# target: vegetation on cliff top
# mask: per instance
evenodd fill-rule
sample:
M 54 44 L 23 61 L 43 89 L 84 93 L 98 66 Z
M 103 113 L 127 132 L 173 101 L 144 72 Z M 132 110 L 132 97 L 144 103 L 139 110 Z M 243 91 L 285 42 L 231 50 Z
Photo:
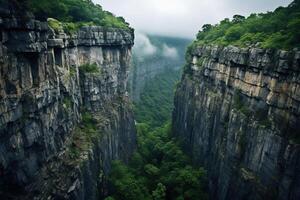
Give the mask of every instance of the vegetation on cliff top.
M 31 11 L 37 19 L 45 21 L 49 18 L 55 19 L 59 21 L 63 24 L 64 29 L 71 32 L 85 25 L 95 25 L 99 26 L 125 29 L 129 29 L 129 24 L 125 21 L 123 17 L 117 17 L 113 14 L 107 11 L 103 10 L 101 6 L 92 2 L 92 0 L 28 0 L 0 0 L 0 5 L 6 7 L 12 5 L 16 9 Z
M 257 14 L 252 14 L 247 18 L 240 15 L 234 15 L 232 20 L 226 18 L 216 25 L 207 24 L 203 25 L 202 30 L 197 35 L 197 39 L 195 43 L 198 45 L 205 44 L 214 44 L 226 46 L 229 45 L 233 45 L 241 47 L 255 45 L 262 48 L 290 49 L 296 47 L 300 47 L 300 0 L 296 0 L 287 7 L 279 7 L 274 12 L 270 12 Z

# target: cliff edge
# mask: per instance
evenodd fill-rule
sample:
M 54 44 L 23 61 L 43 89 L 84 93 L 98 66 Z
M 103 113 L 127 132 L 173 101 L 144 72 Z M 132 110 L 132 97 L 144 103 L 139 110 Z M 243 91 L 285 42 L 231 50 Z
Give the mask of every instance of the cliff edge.
M 175 136 L 183 140 L 186 149 L 192 156 L 195 163 L 203 165 L 208 171 L 211 194 L 213 199 L 300 199 L 299 157 L 300 149 L 300 106 L 300 52 L 296 50 L 291 51 L 269 50 L 254 48 L 239 48 L 232 46 L 225 47 L 204 45 L 199 45 L 187 52 L 187 64 L 181 82 L 178 86 L 175 97 L 175 108 L 173 114 L 173 129 Z
M 36 20 L 28 13 L 20 13 L 7 9 L 0 9 L 0 147 L 0 170 L 1 198 L 10 199 L 97 199 L 105 194 L 106 188 L 105 175 L 109 172 L 111 159 L 120 159 L 126 161 L 134 150 L 136 145 L 135 127 L 132 112 L 126 90 L 127 79 L 134 37 L 133 31 L 113 28 L 107 28 L 92 26 L 80 28 L 74 35 L 68 35 L 63 32 L 56 33 L 49 27 L 47 23 Z

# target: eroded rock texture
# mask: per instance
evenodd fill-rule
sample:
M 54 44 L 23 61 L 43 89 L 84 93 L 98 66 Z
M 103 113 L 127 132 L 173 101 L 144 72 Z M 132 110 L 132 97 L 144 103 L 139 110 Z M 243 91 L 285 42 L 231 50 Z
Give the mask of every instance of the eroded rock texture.
M 177 89 L 175 100 L 175 109 L 173 113 L 173 128 L 175 135 L 183 140 L 186 149 L 192 156 L 195 162 L 204 166 L 208 171 L 212 199 L 300 199 L 300 193 L 300 117 L 300 65 L 300 51 L 288 51 L 265 50 L 252 48 L 243 49 L 232 47 L 201 46 L 190 52 L 190 61 L 185 70 L 182 80 Z
M 48 27 L 47 23 L 34 20 L 30 15 L 1 9 L 0 15 L 0 167 L 1 199 L 95 199 L 105 193 L 104 175 L 109 171 L 110 163 L 113 159 L 121 159 L 126 161 L 135 148 L 136 142 L 134 122 L 126 91 L 126 84 L 131 55 L 131 48 L 133 44 L 133 31 L 129 30 L 109 29 L 98 27 L 83 27 L 72 37 L 62 33 L 56 33 Z M 96 131 L 92 137 L 87 134 L 81 126 L 82 113 L 91 113 Z M 80 67 L 87 64 L 94 64 L 98 67 L 95 72 L 86 70 Z

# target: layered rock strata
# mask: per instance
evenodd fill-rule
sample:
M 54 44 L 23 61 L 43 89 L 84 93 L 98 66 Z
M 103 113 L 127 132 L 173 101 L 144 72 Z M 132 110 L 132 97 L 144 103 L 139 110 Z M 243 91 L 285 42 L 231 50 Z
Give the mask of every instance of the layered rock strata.
M 27 198 L 32 199 L 96 199 L 104 193 L 103 177 L 108 173 L 111 161 L 115 159 L 128 160 L 136 145 L 135 127 L 132 113 L 126 90 L 126 85 L 134 36 L 132 30 L 125 30 L 97 27 L 83 27 L 75 34 L 71 36 L 62 32 L 56 33 L 48 26 L 47 22 L 40 22 L 31 17 L 8 10 L 1 9 L 0 16 L 0 170 L 1 195 L 5 198 L 22 199 Z
M 173 130 L 176 137 L 182 139 L 186 149 L 192 156 L 195 163 L 203 165 L 208 171 L 210 191 L 212 199 L 300 199 L 300 193 L 300 109 L 300 52 L 296 50 L 292 51 L 266 50 L 254 48 L 246 48 L 207 46 L 199 46 L 189 51 L 187 57 L 189 58 L 181 82 L 177 88 L 175 100 L 175 109 L 173 113 Z

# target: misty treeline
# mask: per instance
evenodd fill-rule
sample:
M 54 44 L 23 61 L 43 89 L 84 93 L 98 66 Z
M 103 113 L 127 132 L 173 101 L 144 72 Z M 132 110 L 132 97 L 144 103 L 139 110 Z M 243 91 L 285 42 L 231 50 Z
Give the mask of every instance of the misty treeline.
M 216 25 L 207 24 L 203 25 L 202 30 L 198 32 L 196 45 L 203 44 L 216 44 L 225 46 L 230 44 L 241 47 L 245 47 L 253 45 L 264 48 L 289 49 L 296 47 L 300 47 L 300 0 L 295 0 L 287 7 L 278 7 L 275 11 L 271 12 L 256 14 L 251 14 L 250 16 L 246 17 L 239 15 L 234 15 L 232 19 L 226 18 Z

